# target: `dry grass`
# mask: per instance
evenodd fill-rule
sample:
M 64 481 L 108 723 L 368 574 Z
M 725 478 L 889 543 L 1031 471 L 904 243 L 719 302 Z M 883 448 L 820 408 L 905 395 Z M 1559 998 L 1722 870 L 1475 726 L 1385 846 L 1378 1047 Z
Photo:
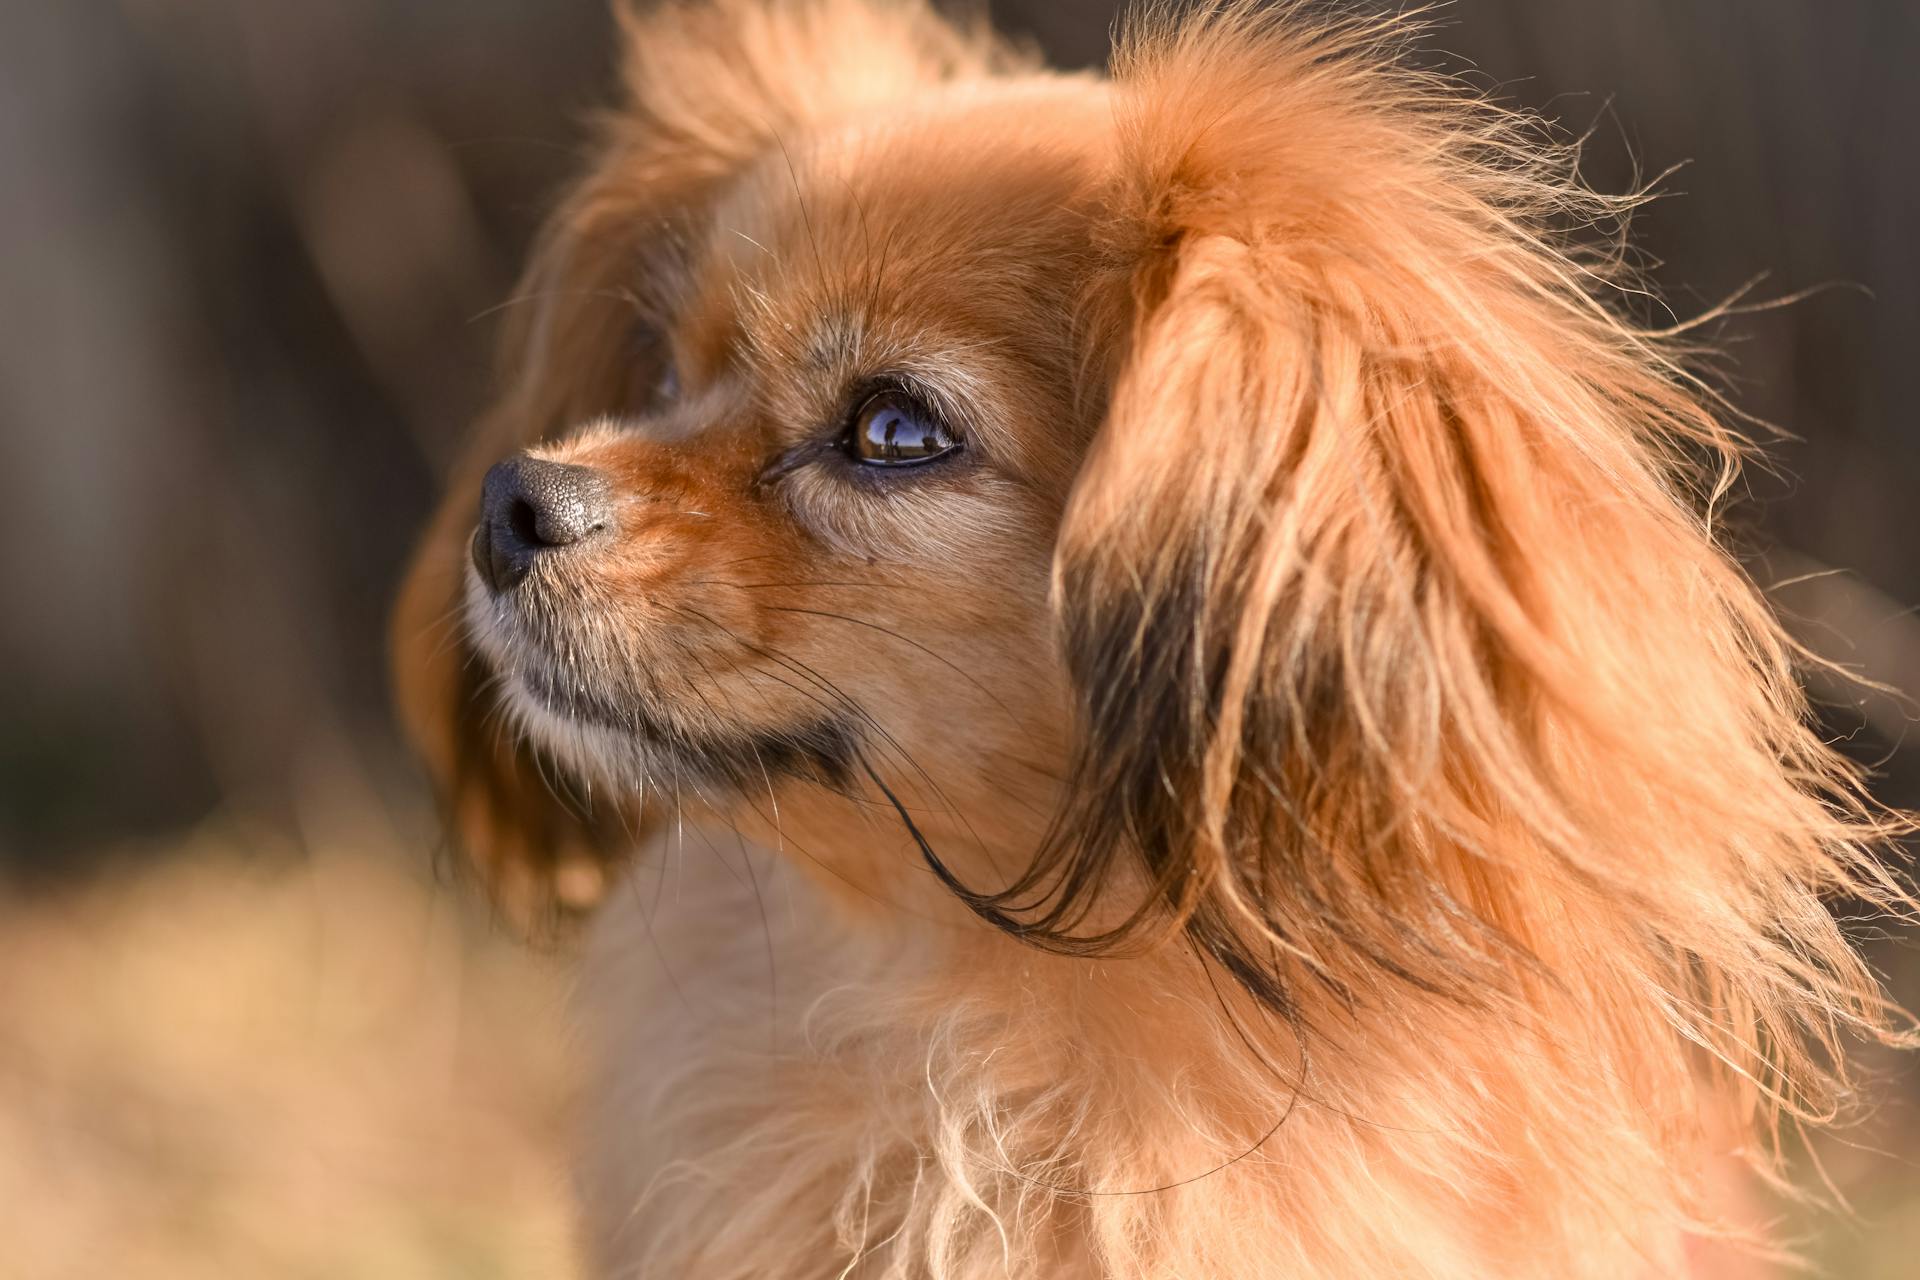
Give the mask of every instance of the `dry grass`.
M 286 842 L 231 828 L 201 832 L 176 857 L 74 894 L 0 907 L 0 1278 L 299 1277 L 552 1277 L 569 1275 L 567 1195 L 558 1153 L 566 1076 L 558 974 L 500 937 L 400 857 L 334 848 L 305 852 Z
M 418 856 L 425 834 L 351 828 L 303 841 L 234 821 L 209 826 L 166 850 L 130 851 L 121 870 L 77 891 L 0 902 L 0 1280 L 328 1277 L 562 1280 L 575 1274 L 561 1149 L 569 1076 L 561 967 L 500 936 L 458 892 L 436 885 Z M 1823 1274 L 1843 1280 L 1896 1280 L 1914 1275 L 1920 1242 L 1920 1130 L 1911 1103 L 1913 1064 L 1888 1061 L 1888 1103 L 1876 1118 L 1822 1151 L 1829 1174 L 1856 1210 L 1852 1219 L 1794 1210 Z M 1920 990 L 1914 954 L 1897 952 L 1897 985 Z

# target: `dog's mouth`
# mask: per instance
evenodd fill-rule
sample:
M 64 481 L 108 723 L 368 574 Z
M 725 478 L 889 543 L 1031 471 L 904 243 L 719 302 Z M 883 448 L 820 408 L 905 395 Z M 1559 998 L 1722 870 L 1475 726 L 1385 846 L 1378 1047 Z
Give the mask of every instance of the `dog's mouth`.
M 650 740 L 664 740 L 672 736 L 660 719 L 636 700 L 623 707 L 613 699 L 590 689 L 577 680 L 564 684 L 545 662 L 535 661 L 519 666 L 506 678 L 549 713 L 569 722 L 632 735 Z
M 566 648 L 539 634 L 510 610 L 503 610 L 480 589 L 469 594 L 466 629 L 471 660 L 493 678 L 484 681 L 508 725 L 562 763 L 585 776 L 635 790 L 685 784 L 709 794 L 720 789 L 743 792 L 765 789 L 777 780 L 797 778 L 843 790 L 858 773 L 862 739 L 852 715 L 821 714 L 771 728 L 728 721 L 725 696 L 699 693 L 697 716 L 679 708 L 660 686 L 667 682 L 640 671 L 626 672 L 618 683 L 595 680 L 560 655 Z

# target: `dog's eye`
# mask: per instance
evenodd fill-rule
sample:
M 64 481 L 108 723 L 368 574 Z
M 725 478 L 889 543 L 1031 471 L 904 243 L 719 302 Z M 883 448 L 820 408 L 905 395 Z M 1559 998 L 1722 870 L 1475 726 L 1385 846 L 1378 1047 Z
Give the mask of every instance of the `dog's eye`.
M 646 326 L 630 337 L 625 355 L 625 378 L 622 401 L 617 408 L 622 412 L 637 415 L 657 414 L 672 406 L 681 396 L 681 381 L 671 344 L 660 330 Z
M 878 466 L 906 466 L 928 462 L 956 451 L 961 443 L 938 419 L 930 409 L 910 395 L 899 391 L 881 391 L 864 400 L 855 413 L 843 445 L 859 463 Z

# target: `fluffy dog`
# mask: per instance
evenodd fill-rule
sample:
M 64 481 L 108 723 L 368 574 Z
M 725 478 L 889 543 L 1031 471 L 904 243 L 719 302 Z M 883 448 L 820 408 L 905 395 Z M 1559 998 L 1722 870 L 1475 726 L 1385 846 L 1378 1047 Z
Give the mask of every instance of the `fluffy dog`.
M 1843 1094 L 1842 1041 L 1890 1032 L 1891 1013 L 1821 900 L 1902 904 L 1875 851 L 1897 826 L 1810 728 L 1788 641 L 1713 529 L 1744 444 L 1676 341 L 1623 310 L 1617 232 L 1628 204 L 1588 193 L 1539 127 L 1404 59 L 1407 25 L 1232 3 L 1143 13 L 1123 33 L 1111 80 L 1048 72 L 983 30 L 884 0 L 721 0 L 622 13 L 625 95 L 537 250 L 508 341 L 504 390 L 419 557 L 396 620 L 403 712 L 446 794 L 452 826 L 509 911 L 532 921 L 597 900 L 583 1000 L 595 1064 L 581 1164 L 590 1251 L 604 1276 L 729 1277 L 1674 1277 L 1695 1239 L 1730 1232 L 1701 1191 L 1706 1166 L 1727 1151 L 1771 1171 L 1781 1117 L 1825 1119 Z

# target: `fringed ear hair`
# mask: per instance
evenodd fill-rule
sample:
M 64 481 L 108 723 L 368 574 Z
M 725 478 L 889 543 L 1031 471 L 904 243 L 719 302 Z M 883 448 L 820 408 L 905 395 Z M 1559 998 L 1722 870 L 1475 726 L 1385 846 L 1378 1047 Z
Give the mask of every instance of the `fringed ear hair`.
M 1035 60 L 997 39 L 980 10 L 970 22 L 949 21 L 923 0 L 614 0 L 622 32 L 627 103 L 609 123 L 641 153 L 678 173 L 724 177 L 801 132 L 873 108 L 906 102 L 940 83 L 1035 67 Z
M 1147 929 L 1177 927 L 1268 1006 L 1437 999 L 1525 1015 L 1549 989 L 1645 997 L 1641 1011 L 1793 1107 L 1818 1111 L 1837 1027 L 1883 1025 L 1877 988 L 1820 903 L 1829 892 L 1899 901 L 1871 848 L 1899 824 L 1876 815 L 1848 768 L 1810 732 L 1785 640 L 1764 602 L 1714 539 L 1707 510 L 1729 481 L 1739 445 L 1661 339 L 1617 315 L 1606 298 L 1613 262 L 1582 252 L 1557 229 L 1619 217 L 1620 208 L 1577 187 L 1569 161 L 1514 118 L 1395 58 L 1401 24 L 1317 26 L 1291 10 L 1230 4 L 1132 35 L 1116 84 L 1123 142 L 1103 246 L 1115 267 L 1094 307 L 1129 333 L 1106 420 L 1070 499 L 1056 549 L 1055 590 L 1064 653 L 1078 694 L 1083 740 L 1059 831 L 1021 882 L 974 905 L 1047 946 L 1098 950 Z

